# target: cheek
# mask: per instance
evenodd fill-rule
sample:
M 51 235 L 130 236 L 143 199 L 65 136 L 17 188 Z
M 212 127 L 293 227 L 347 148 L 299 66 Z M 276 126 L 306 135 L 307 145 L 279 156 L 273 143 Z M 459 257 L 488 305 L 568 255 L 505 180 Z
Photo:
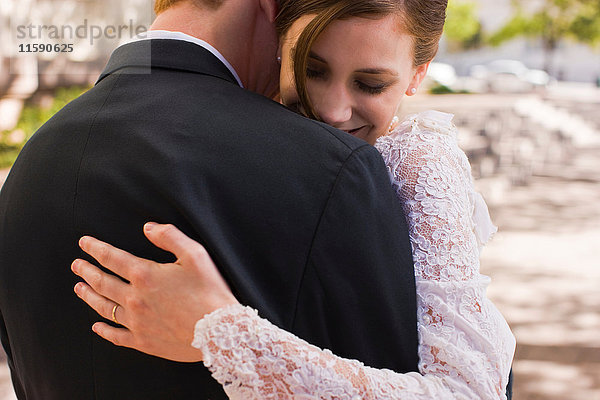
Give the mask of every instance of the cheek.
M 382 95 L 363 100 L 364 108 L 364 116 L 379 134 L 383 134 L 386 133 L 392 119 L 395 114 L 401 99 L 398 96 L 390 94 L 382 94 Z

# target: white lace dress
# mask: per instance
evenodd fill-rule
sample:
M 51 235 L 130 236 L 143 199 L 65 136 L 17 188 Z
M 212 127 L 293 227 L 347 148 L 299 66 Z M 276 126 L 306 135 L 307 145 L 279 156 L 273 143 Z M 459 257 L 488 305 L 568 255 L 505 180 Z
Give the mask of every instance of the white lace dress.
M 401 374 L 388 370 L 370 368 L 355 360 L 344 359 L 312 345 L 260 318 L 255 310 L 239 305 L 230 306 L 216 311 L 196 323 L 193 346 L 202 350 L 206 365 L 231 399 L 506 399 L 505 392 L 516 342 L 505 320 L 484 293 L 490 280 L 479 273 L 479 254 L 482 246 L 496 230 L 490 220 L 487 208 L 481 196 L 474 190 L 469 163 L 464 153 L 459 149 L 451 115 L 433 111 L 428 111 L 408 117 L 392 134 L 379 139 L 376 145 L 388 167 L 394 188 L 408 218 L 415 270 L 418 309 L 417 314 L 419 341 L 419 372 Z

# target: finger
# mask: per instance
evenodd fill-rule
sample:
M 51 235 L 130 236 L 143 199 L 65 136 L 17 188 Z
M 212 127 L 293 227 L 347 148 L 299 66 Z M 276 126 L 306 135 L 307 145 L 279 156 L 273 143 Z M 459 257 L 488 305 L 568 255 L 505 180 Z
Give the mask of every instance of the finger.
M 102 296 L 96 292 L 90 286 L 83 282 L 79 282 L 75 286 L 74 290 L 78 297 L 80 298 L 99 314 L 99 315 L 108 320 L 113 320 L 113 310 L 117 303 Z M 127 321 L 128 321 L 126 309 L 119 305 L 115 311 L 115 317 L 120 325 L 127 326 Z
M 126 295 L 130 288 L 130 286 L 117 277 L 104 272 L 92 264 L 82 259 L 77 259 L 72 264 L 71 268 L 74 273 L 84 279 L 87 283 L 96 292 L 100 295 L 113 301 L 119 304 L 124 304 Z
M 82 250 L 83 250 L 99 262 L 101 265 L 131 282 L 134 273 L 133 272 L 137 266 L 144 262 L 144 260 L 116 247 L 92 237 L 88 236 L 85 236 L 80 239 L 79 244 Z
M 117 328 L 101 322 L 97 322 L 92 326 L 92 330 L 101 337 L 106 340 L 118 346 L 134 348 L 135 340 L 133 334 L 128 329 L 124 328 Z
M 158 224 L 150 222 L 144 225 L 144 233 L 149 240 L 156 246 L 175 255 L 180 260 L 188 259 L 193 260 L 198 260 L 208 256 L 206 249 L 200 244 L 186 235 L 173 225 L 169 224 Z

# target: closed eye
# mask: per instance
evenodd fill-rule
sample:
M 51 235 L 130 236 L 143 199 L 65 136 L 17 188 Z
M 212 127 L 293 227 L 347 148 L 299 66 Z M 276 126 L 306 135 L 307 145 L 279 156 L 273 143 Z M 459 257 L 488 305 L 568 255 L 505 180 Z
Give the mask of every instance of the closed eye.
M 355 82 L 358 88 L 362 91 L 368 94 L 375 95 L 383 93 L 388 86 L 388 85 L 384 84 L 376 85 L 368 85 L 363 82 L 357 80 Z
M 319 79 L 324 77 L 325 76 L 325 72 L 310 68 L 309 66 L 306 71 L 306 77 L 309 79 Z

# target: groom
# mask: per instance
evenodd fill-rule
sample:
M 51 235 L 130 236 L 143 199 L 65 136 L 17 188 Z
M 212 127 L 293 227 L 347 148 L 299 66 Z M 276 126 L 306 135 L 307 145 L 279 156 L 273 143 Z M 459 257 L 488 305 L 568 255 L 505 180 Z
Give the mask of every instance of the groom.
M 278 81 L 277 40 L 273 22 L 277 12 L 277 0 L 159 0 L 156 4 L 157 17 L 148 38 L 117 48 L 94 88 L 61 110 L 32 137 L 12 169 L 0 196 L 0 336 L 8 357 L 15 389 L 20 399 L 225 399 L 225 394 L 202 365 L 170 362 L 113 345 L 97 337 L 89 327 L 100 318 L 72 294 L 75 278 L 69 269 L 72 259 L 85 256 L 77 248 L 78 238 L 88 233 L 140 256 L 166 262 L 172 257 L 152 246 L 141 233 L 145 221 L 171 222 L 208 249 L 240 301 L 258 309 L 266 318 L 318 346 L 330 348 L 336 354 L 399 371 L 417 371 L 416 303 L 413 269 L 406 224 L 378 152 L 365 143 L 345 133 L 295 114 L 267 97 L 275 96 Z

